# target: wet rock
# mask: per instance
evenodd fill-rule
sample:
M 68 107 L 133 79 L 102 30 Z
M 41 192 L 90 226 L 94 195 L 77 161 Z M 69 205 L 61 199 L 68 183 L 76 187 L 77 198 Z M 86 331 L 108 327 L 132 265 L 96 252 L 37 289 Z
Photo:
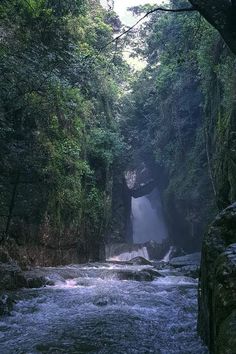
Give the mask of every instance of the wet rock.
M 28 278 L 26 279 L 27 283 L 27 287 L 30 288 L 38 288 L 42 287 L 46 285 L 55 285 L 49 280 L 48 280 L 44 277 L 35 277 L 33 278 Z
M 143 257 L 139 256 L 139 257 L 132 258 L 131 260 L 127 262 L 128 264 L 135 265 L 152 265 L 152 263 Z
M 182 274 L 189 277 L 197 278 L 199 277 L 200 263 L 201 256 L 200 252 L 196 252 L 198 253 L 189 254 L 184 256 L 176 257 L 171 259 L 168 264 L 179 271 Z
M 193 265 L 195 266 L 186 266 L 178 268 L 181 273 L 186 276 L 191 277 L 197 279 L 195 278 L 199 278 L 200 270 L 200 266 L 199 266 Z
M 184 256 L 172 258 L 169 262 L 170 265 L 174 267 L 194 266 L 200 266 L 201 256 L 200 252 L 196 252 L 196 253 L 189 254 Z
M 7 315 L 9 315 L 13 308 L 14 301 L 10 298 L 11 297 L 5 294 L 1 294 L 3 295 L 0 295 L 0 316 Z
M 144 281 L 152 281 L 157 277 L 162 277 L 162 275 L 160 273 L 153 269 L 144 269 L 140 270 L 136 270 L 138 271 L 130 270 L 126 270 L 118 271 L 116 274 L 116 278 L 118 278 L 120 280 L 125 280 Z
M 219 214 L 210 227 L 204 238 L 202 254 L 200 277 L 199 302 L 199 313 L 198 328 L 200 334 L 212 353 L 219 354 L 234 354 L 236 346 L 236 202 Z
M 162 260 L 168 252 L 170 248 L 172 248 L 168 239 L 165 239 L 167 240 L 164 240 L 160 243 L 155 242 L 157 241 L 149 241 L 144 244 L 144 245 L 147 249 L 149 257 L 149 259 L 156 260 Z
M 0 290 L 12 290 L 26 286 L 26 280 L 19 266 L 15 262 L 12 262 L 8 263 L 0 263 Z

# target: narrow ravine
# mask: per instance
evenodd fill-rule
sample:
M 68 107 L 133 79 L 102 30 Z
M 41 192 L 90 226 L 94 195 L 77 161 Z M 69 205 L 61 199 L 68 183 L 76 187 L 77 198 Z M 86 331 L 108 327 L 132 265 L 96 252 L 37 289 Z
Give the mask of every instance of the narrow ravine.
M 109 263 L 80 266 L 76 265 L 58 268 L 39 268 L 37 272 L 47 277 L 52 285 L 37 289 L 25 289 L 12 293 L 15 303 L 12 315 L 0 318 L 0 354 L 8 354 L 65 353 L 69 354 L 90 353 L 110 354 L 121 353 L 201 354 L 208 353 L 196 333 L 197 313 L 197 280 L 183 275 L 167 268 L 159 270 L 151 266 L 123 265 Z

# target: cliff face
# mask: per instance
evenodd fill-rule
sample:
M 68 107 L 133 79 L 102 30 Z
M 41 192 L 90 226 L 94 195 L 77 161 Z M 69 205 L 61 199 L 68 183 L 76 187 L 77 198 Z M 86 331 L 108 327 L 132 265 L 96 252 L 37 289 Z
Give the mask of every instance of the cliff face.
M 199 332 L 212 353 L 221 354 L 227 353 L 231 354 L 235 353 L 236 343 L 236 202 L 219 214 L 209 228 L 204 239 L 202 251 L 201 272 L 199 288 Z
M 236 161 L 235 157 L 236 139 L 236 104 L 235 97 L 236 89 L 235 56 L 225 48 L 223 41 L 219 39 L 215 44 L 213 56 L 213 64 L 209 71 L 208 76 L 203 84 L 204 98 L 205 105 L 204 114 L 204 124 L 206 148 L 208 164 L 208 169 L 218 208 L 222 210 L 236 200 Z

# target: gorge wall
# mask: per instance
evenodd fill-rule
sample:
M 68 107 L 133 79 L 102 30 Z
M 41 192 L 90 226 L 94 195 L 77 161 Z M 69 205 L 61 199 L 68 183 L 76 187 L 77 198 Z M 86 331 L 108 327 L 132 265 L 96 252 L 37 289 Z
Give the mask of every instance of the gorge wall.
M 236 344 L 236 203 L 234 203 L 219 214 L 210 227 L 204 238 L 202 250 L 202 254 L 201 271 L 199 289 L 199 317 L 198 326 L 199 332 L 212 353 L 219 354 L 227 353 L 232 354 L 235 352 Z

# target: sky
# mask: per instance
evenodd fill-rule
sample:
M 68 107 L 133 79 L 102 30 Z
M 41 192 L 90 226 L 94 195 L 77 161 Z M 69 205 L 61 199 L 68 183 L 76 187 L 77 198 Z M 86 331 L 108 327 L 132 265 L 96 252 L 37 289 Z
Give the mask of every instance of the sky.
M 155 4 L 159 5 L 163 3 L 163 0 L 115 0 L 114 3 L 115 3 L 115 7 L 114 9 L 115 11 L 119 16 L 123 24 L 130 26 L 136 22 L 137 18 L 133 16 L 131 12 L 127 11 L 127 8 L 140 5 L 147 4 L 147 3 L 151 4 Z M 102 5 L 106 5 L 106 0 L 101 0 Z

